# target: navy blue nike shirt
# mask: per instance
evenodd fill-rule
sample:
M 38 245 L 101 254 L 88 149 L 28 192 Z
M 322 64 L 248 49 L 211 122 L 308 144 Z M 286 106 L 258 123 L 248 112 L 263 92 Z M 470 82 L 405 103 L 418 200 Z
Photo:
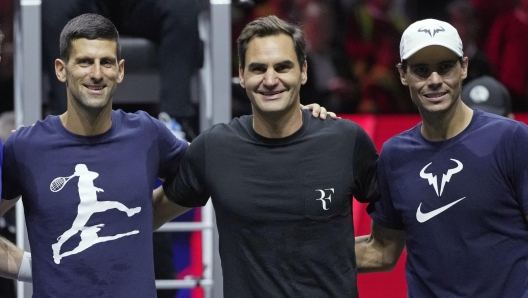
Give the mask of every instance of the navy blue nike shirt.
M 385 143 L 382 149 L 378 166 L 378 176 L 382 197 L 380 201 L 369 206 L 369 213 L 374 221 L 388 228 L 405 230 L 407 251 L 406 276 L 410 297 L 528 297 L 528 226 L 525 216 L 528 211 L 528 128 L 525 124 L 506 118 L 475 110 L 471 123 L 463 132 L 451 139 L 440 142 L 432 142 L 424 138 L 420 132 L 421 123 L 411 129 L 393 137 Z

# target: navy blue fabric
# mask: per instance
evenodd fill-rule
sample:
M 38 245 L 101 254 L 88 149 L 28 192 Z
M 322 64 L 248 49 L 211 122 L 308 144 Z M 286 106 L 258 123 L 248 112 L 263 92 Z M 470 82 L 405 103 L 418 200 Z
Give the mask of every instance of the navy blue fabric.
M 73 134 L 65 129 L 58 116 L 50 116 L 30 127 L 21 128 L 8 138 L 4 147 L 4 182 L 3 199 L 11 199 L 22 195 L 32 254 L 34 297 L 156 297 L 154 278 L 152 239 L 152 190 L 157 177 L 173 175 L 186 148 L 188 143 L 177 140 L 164 125 L 144 112 L 129 114 L 119 111 L 112 111 L 112 127 L 101 135 L 86 137 Z M 58 177 L 68 177 L 77 172 L 59 191 L 51 192 L 51 183 Z M 58 243 L 60 238 L 65 242 L 59 247 L 60 259 L 56 261 L 53 246 Z M 71 231 L 70 238 L 65 231 Z
M 528 297 L 528 227 L 525 217 L 528 212 L 528 128 L 525 124 L 475 109 L 471 123 L 463 132 L 451 139 L 440 142 L 430 142 L 419 133 L 421 124 L 390 139 L 383 145 L 378 166 L 378 179 L 382 196 L 380 201 L 369 206 L 369 212 L 374 221 L 389 228 L 405 230 L 408 256 L 406 266 L 406 276 L 410 297 Z M 452 203 L 450 207 L 439 209 Z

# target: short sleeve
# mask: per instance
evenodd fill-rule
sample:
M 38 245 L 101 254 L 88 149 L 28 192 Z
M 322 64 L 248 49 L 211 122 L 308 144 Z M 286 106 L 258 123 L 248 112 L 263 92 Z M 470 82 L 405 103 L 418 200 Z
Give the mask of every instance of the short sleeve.
M 207 132 L 203 132 L 194 140 L 185 153 L 180 163 L 179 170 L 177 174 L 164 182 L 164 191 L 169 199 L 179 205 L 186 207 L 195 207 L 204 206 L 208 201 L 210 194 L 206 186 L 205 174 L 206 165 L 205 150 L 206 144 Z
M 354 151 L 354 180 L 357 189 L 354 195 L 357 201 L 365 203 L 379 200 L 379 191 L 376 174 L 376 168 L 379 156 L 372 140 L 362 128 L 358 125 L 356 141 Z
M 174 176 L 178 169 L 181 160 L 184 154 L 188 147 L 188 143 L 179 139 L 162 123 L 156 120 L 155 124 L 156 123 L 158 127 L 159 137 L 159 149 L 160 165 L 158 173 L 158 177 L 164 179 L 170 176 Z
M 388 181 L 390 181 L 390 170 L 386 166 L 385 157 L 382 150 L 377 167 L 377 175 L 380 192 L 380 200 L 369 204 L 367 210 L 373 221 L 385 227 L 393 229 L 403 230 L 405 228 L 401 215 L 394 207 Z

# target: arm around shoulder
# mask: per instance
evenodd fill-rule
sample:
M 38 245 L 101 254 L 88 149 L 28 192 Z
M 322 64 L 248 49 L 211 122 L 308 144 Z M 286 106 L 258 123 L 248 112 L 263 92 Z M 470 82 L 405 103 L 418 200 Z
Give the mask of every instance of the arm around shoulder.
M 373 221 L 371 227 L 371 235 L 360 236 L 355 238 L 355 250 L 358 269 L 358 273 L 363 273 L 383 271 L 389 271 L 394 268 L 405 246 L 405 232 L 402 230 L 389 229 L 378 224 Z

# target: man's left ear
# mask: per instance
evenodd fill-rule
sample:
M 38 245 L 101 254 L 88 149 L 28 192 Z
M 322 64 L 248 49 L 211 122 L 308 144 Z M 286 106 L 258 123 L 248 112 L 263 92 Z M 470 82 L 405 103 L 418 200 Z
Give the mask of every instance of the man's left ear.
M 307 61 L 305 60 L 301 68 L 302 84 L 305 84 L 307 81 L 307 67 L 308 69 Z
M 117 82 L 120 83 L 121 83 L 124 77 L 124 72 L 125 60 L 123 59 L 121 59 L 118 63 L 119 74 Z
M 462 73 L 464 80 L 467 76 L 467 73 L 469 64 L 468 57 L 464 57 L 462 60 L 462 67 L 463 65 L 462 69 Z

